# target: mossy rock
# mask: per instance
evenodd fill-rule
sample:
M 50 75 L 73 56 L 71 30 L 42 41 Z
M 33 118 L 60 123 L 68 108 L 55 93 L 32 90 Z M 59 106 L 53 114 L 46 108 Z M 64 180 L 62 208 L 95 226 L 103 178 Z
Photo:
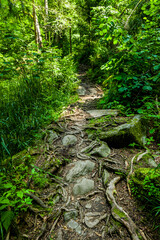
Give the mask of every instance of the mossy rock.
M 4 165 L 2 166 L 7 166 L 11 161 L 12 163 L 15 167 L 20 165 L 21 164 L 25 164 L 23 165 L 29 166 L 31 163 L 35 161 L 38 156 L 34 155 L 33 157 L 30 153 L 30 151 L 29 151 L 25 149 L 25 150 L 22 151 L 12 156 L 12 159 L 10 158 L 5 159 L 2 164 Z M 34 149 L 32 149 L 32 154 L 34 151 Z
M 153 203 L 158 201 L 159 203 L 160 199 L 160 169 L 156 168 L 138 168 L 131 177 L 131 189 L 133 193 L 135 196 L 136 197 L 142 201 L 153 202 Z
M 142 125 L 142 120 L 139 114 L 133 118 L 133 119 L 128 122 L 130 123 L 126 123 L 112 129 L 113 130 L 105 131 L 104 133 L 104 131 L 99 134 L 98 133 L 98 138 L 107 142 L 110 147 L 118 147 L 116 148 L 128 146 L 130 144 L 134 142 L 138 144 L 140 147 L 144 147 L 145 143 L 145 137 L 146 139 L 145 132 L 145 128 L 143 123 Z
M 159 168 L 155 169 L 151 168 L 140 168 L 136 170 L 132 176 L 132 180 L 137 184 L 142 185 L 144 180 L 145 180 L 146 176 L 154 183 L 157 185 L 160 185 L 160 170 Z

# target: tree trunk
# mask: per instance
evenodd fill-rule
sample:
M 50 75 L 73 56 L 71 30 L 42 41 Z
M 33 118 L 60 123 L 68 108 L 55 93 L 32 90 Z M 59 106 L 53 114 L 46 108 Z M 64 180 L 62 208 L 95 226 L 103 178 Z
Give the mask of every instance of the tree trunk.
M 48 18 L 48 0 L 45 0 L 45 26 L 46 24 L 45 29 L 45 38 L 47 41 L 48 37 L 48 28 L 47 24 Z
M 33 1 L 33 13 L 34 23 L 35 35 L 35 39 L 36 43 L 40 49 L 41 47 L 42 49 L 42 39 L 41 35 L 40 28 L 38 20 L 36 13 L 35 7 L 35 3 L 34 0 Z
M 70 54 L 72 54 L 72 34 L 71 36 L 72 32 L 71 26 L 70 25 L 69 31 L 70 45 Z
M 47 19 L 48 17 L 48 0 L 45 0 L 45 13 Z

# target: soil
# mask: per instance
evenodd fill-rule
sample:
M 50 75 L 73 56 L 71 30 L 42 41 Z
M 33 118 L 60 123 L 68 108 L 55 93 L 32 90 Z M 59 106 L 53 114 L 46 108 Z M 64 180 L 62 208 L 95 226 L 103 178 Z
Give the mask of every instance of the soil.
M 111 213 L 111 207 L 106 197 L 106 187 L 103 182 L 102 177 L 104 169 L 100 167 L 105 159 L 97 156 L 92 157 L 84 154 L 77 155 L 83 149 L 91 144 L 92 140 L 88 138 L 85 128 L 91 117 L 86 111 L 96 109 L 98 100 L 103 96 L 103 92 L 100 86 L 96 85 L 87 78 L 83 68 L 78 75 L 81 81 L 80 85 L 84 87 L 86 91 L 85 95 L 79 97 L 78 102 L 66 108 L 58 122 L 52 124 L 43 130 L 43 132 L 51 131 L 59 128 L 59 132 L 56 130 L 58 137 L 51 142 L 49 142 L 46 134 L 40 146 L 32 155 L 37 155 L 35 165 L 43 169 L 47 172 L 46 177 L 51 179 L 40 187 L 40 183 L 37 183 L 37 186 L 30 182 L 30 187 L 34 188 L 36 192 L 34 194 L 38 196 L 48 207 L 47 209 L 41 207 L 36 203 L 33 209 L 31 206 L 19 219 L 17 223 L 20 239 L 43 240 L 49 240 L 53 239 L 62 240 L 98 240 L 102 239 L 115 240 L 131 240 L 132 238 L 129 232 L 122 224 L 115 221 Z M 142 204 L 138 203 L 129 193 L 125 176 L 116 185 L 116 194 L 115 199 L 118 205 L 122 207 L 128 214 L 133 221 L 144 234 L 147 240 L 159 240 L 158 231 L 154 230 L 152 216 L 148 215 Z M 81 160 L 86 161 L 85 156 L 96 165 L 91 172 L 76 178 L 72 182 L 67 182 L 65 177 L 72 168 L 71 164 Z M 114 161 L 118 159 L 119 163 L 124 170 L 129 170 L 131 160 L 136 153 L 145 151 L 141 149 L 127 148 L 111 149 L 111 155 Z M 85 194 L 77 195 L 73 195 L 73 189 L 77 181 L 84 177 L 94 181 L 94 189 Z M 62 146 L 62 138 L 67 134 L 76 136 L 78 140 L 74 145 Z M 93 228 L 89 227 L 86 223 L 86 219 L 87 213 L 93 213 L 97 214 L 91 221 L 99 221 Z M 70 213 L 77 212 L 68 220 L 65 219 L 65 213 Z M 117 176 L 114 171 L 110 171 L 110 180 Z M 16 239 L 16 234 L 11 232 L 11 240 Z M 46 163 L 50 164 L 45 168 Z M 103 215 L 104 219 L 99 220 Z M 159 161 L 157 157 L 157 163 Z M 118 118 L 123 118 L 119 116 Z

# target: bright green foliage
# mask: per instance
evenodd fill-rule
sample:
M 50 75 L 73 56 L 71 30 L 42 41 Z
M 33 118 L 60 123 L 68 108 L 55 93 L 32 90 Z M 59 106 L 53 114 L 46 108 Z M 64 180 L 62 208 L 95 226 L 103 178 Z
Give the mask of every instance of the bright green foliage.
M 94 70 L 88 72 L 90 76 L 97 78 L 99 82 L 103 83 L 105 94 L 99 105 L 100 108 L 119 108 L 123 113 L 126 111 L 130 113 L 135 112 L 145 115 L 146 118 L 151 119 L 152 126 L 158 130 L 154 133 L 157 141 L 160 135 L 159 122 L 159 111 L 160 107 L 159 99 L 160 77 L 160 57 L 159 53 L 160 45 L 160 15 L 159 13 L 160 3 L 156 0 L 144 2 L 140 1 L 135 3 L 129 1 L 123 2 L 116 2 L 104 3 L 100 6 L 92 8 L 92 29 L 93 27 L 95 46 L 94 51 L 90 58 L 91 63 Z
M 1 172 L 0 175 L 0 235 L 2 240 L 3 240 L 11 224 L 14 220 L 18 213 L 26 210 L 28 205 L 32 203 L 31 199 L 25 195 L 25 193 L 29 193 L 31 190 L 26 189 L 26 184 L 22 181 L 25 176 L 24 171 L 25 173 L 27 169 L 24 168 L 20 170 L 23 171 L 23 175 L 21 176 L 19 171 L 16 167 L 14 171 L 10 171 L 11 174 L 7 173 L 7 177 L 6 174 Z
M 112 16 L 113 20 L 111 18 L 107 17 L 102 18 L 101 21 L 102 22 L 99 26 L 99 34 L 102 35 L 101 40 L 102 41 L 106 40 L 109 48 L 112 49 L 112 55 L 108 55 L 108 62 L 101 67 L 108 72 L 106 74 L 106 79 L 103 84 L 109 89 L 106 92 L 105 103 L 110 102 L 117 101 L 126 106 L 130 108 L 141 107 L 143 103 L 142 99 L 149 95 L 150 97 L 155 96 L 158 94 L 157 90 L 159 86 L 159 65 L 160 61 L 159 52 L 160 42 L 159 35 L 160 31 L 159 26 L 160 16 L 158 15 L 159 7 L 158 2 L 152 1 L 151 6 L 149 2 L 143 5 L 142 9 L 144 17 L 143 18 L 143 24 L 141 25 L 141 29 L 137 32 L 136 36 L 132 34 L 128 34 L 126 30 L 124 30 L 118 18 L 118 11 L 116 18 Z
M 140 200 L 143 205 L 149 209 L 154 212 L 154 215 L 159 217 L 160 210 L 159 212 L 160 204 L 160 179 L 160 170 L 159 165 L 157 168 L 153 169 L 142 168 L 138 169 L 132 177 L 132 179 L 130 183 L 132 192 L 134 196 Z

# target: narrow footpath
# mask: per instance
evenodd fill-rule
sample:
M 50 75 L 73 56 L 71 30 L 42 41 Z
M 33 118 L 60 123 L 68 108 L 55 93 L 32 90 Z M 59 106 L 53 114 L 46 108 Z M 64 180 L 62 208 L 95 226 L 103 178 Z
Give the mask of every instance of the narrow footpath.
M 43 240 L 51 239 L 62 240 L 98 240 L 102 239 L 115 240 L 138 240 L 142 239 L 147 240 L 153 239 L 158 240 L 154 236 L 151 227 L 151 223 L 147 222 L 143 212 L 137 206 L 136 202 L 130 194 L 127 184 L 126 171 L 130 171 L 131 164 L 133 157 L 141 150 L 128 148 L 116 148 L 108 146 L 107 142 L 93 137 L 94 133 L 99 132 L 99 127 L 104 128 L 109 127 L 110 129 L 116 126 L 124 125 L 126 118 L 118 116 L 118 110 L 99 110 L 96 108 L 98 99 L 102 97 L 103 93 L 100 87 L 86 80 L 86 74 L 80 73 L 81 84 L 78 90 L 79 98 L 78 102 L 68 107 L 63 113 L 59 121 L 48 126 L 45 130 L 47 133 L 44 138 L 44 144 L 41 148 L 41 153 L 37 159 L 36 163 L 37 167 L 42 167 L 53 176 L 60 176 L 58 177 L 51 177 L 52 183 L 45 187 L 42 191 L 37 189 L 37 194 L 46 206 L 41 205 L 42 209 L 51 205 L 51 210 L 49 214 L 42 210 L 37 213 L 32 209 L 33 214 L 29 221 L 34 221 L 34 228 L 30 222 L 30 230 L 22 235 L 25 238 L 36 240 L 42 239 Z M 53 163 L 53 159 L 64 159 L 60 164 L 61 168 L 57 165 Z

